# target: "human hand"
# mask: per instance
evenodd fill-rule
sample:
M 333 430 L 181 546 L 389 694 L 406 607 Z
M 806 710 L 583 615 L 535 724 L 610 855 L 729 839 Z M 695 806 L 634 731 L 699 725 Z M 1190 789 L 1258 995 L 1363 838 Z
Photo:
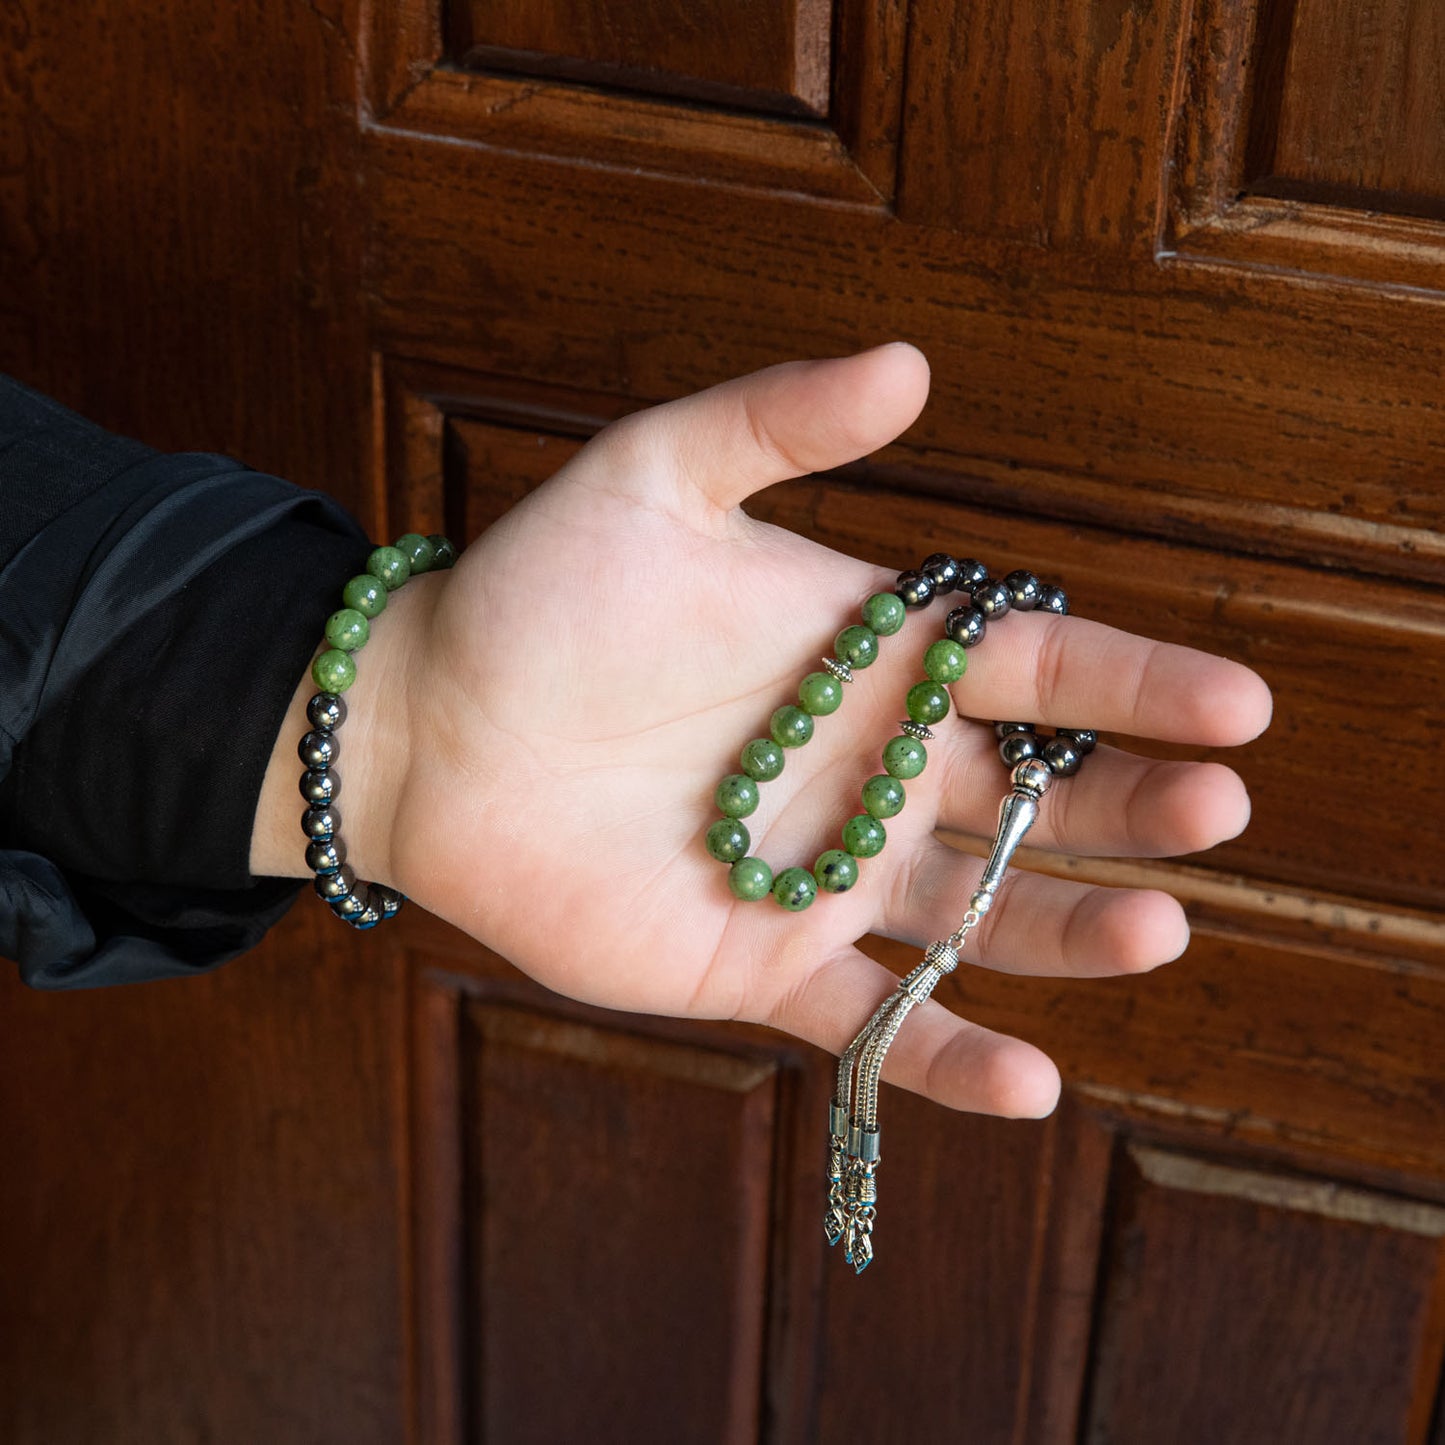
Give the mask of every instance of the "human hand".
M 853 945 L 867 931 L 925 944 L 957 927 L 982 864 L 935 839 L 936 825 L 989 835 L 1005 780 L 991 726 L 948 718 L 880 855 L 861 863 L 858 886 L 793 915 L 769 900 L 738 902 L 703 843 L 716 784 L 825 651 L 868 593 L 891 589 L 894 574 L 748 517 L 738 505 L 762 486 L 857 459 L 890 441 L 915 419 L 928 393 L 927 363 L 913 347 L 897 344 L 847 358 L 780 365 L 615 422 L 466 550 L 452 572 L 424 576 L 398 593 L 359 663 L 346 755 L 364 754 L 357 788 L 347 767 L 346 837 L 359 875 L 391 883 L 561 994 L 615 1009 L 763 1022 L 839 1052 L 898 980 Z M 969 659 L 989 658 L 951 689 L 965 718 L 1019 718 L 1213 746 L 1245 743 L 1269 722 L 1270 695 L 1258 676 L 1231 661 L 1125 634 L 1093 621 L 1032 613 L 1006 622 Z M 1029 842 L 1073 853 L 1163 856 L 1207 848 L 1244 828 L 1249 802 L 1240 778 L 1220 764 L 1158 763 L 1101 745 L 1078 775 L 1048 792 Z M 965 961 L 997 969 L 1076 977 L 1138 972 L 1178 956 L 1188 941 L 1184 912 L 1170 896 L 1015 872 L 965 950 Z M 802 750 L 793 750 L 746 826 L 775 873 L 833 847 L 896 721 L 928 640 L 912 617 Z M 934 1001 L 918 1009 L 888 1056 L 886 1078 L 954 1107 L 1008 1116 L 1045 1115 L 1058 1099 L 1058 1071 L 1036 1047 L 963 1021 Z

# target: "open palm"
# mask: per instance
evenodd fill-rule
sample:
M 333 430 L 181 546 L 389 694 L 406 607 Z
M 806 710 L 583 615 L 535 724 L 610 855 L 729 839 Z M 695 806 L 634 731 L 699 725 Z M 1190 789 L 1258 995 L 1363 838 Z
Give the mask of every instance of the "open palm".
M 853 945 L 870 930 L 923 944 L 956 928 L 982 865 L 935 839 L 936 825 L 987 834 L 1006 783 L 991 728 L 949 717 L 878 858 L 861 861 L 859 886 L 793 915 L 769 900 L 737 902 L 703 844 L 716 784 L 825 652 L 868 594 L 892 588 L 892 573 L 749 518 L 738 505 L 762 486 L 854 460 L 891 440 L 913 421 L 927 396 L 927 365 L 915 349 L 898 343 L 853 357 L 781 365 L 616 422 L 467 550 L 436 596 L 414 671 L 430 683 L 412 707 L 411 761 L 392 839 L 396 882 L 421 905 L 465 929 L 552 989 L 600 1005 L 646 1012 L 762 1021 L 839 1052 L 897 980 Z M 1268 722 L 1269 693 L 1253 672 L 1221 658 L 1128 635 L 1089 621 L 1034 613 L 1005 620 L 952 693 L 966 718 L 1013 717 L 1212 745 L 1243 743 Z M 747 822 L 754 852 L 780 870 L 832 848 L 901 713 L 901 699 L 943 622 L 939 608 L 911 618 L 787 765 Z M 1236 774 L 1217 764 L 1156 763 L 1101 746 L 1078 776 L 1050 791 L 1030 842 L 1082 854 L 1167 855 L 1209 847 L 1245 826 L 1249 802 Z M 1182 909 L 1164 893 L 1103 888 L 1017 873 L 964 956 L 992 968 L 1074 976 L 1140 971 L 1177 956 L 1188 940 Z M 889 1057 L 887 1078 L 955 1107 L 1014 1116 L 1047 1113 L 1059 1092 L 1054 1065 L 1034 1047 L 970 1024 L 933 1002 L 920 1009 Z M 436 819 L 446 818 L 446 847 L 438 850 Z

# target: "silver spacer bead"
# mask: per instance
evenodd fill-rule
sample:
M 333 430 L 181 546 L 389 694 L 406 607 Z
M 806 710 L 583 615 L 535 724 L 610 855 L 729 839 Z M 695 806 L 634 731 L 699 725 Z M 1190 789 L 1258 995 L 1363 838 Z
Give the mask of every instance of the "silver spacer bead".
M 901 732 L 913 739 L 922 742 L 934 740 L 935 735 L 928 726 L 910 719 L 900 721 L 899 726 Z
M 948 941 L 940 940 L 929 944 L 925 954 L 925 961 L 947 971 L 951 971 L 956 967 L 959 960 L 958 951 Z
M 822 666 L 841 682 L 848 683 L 853 682 L 852 669 L 848 663 L 834 657 L 826 657 L 822 659 Z
M 1041 797 L 1048 788 L 1052 780 L 1052 771 L 1043 758 L 1035 757 L 1020 761 L 1014 768 L 1011 776 L 1013 787 L 1017 790 L 1022 791 L 1037 799 Z

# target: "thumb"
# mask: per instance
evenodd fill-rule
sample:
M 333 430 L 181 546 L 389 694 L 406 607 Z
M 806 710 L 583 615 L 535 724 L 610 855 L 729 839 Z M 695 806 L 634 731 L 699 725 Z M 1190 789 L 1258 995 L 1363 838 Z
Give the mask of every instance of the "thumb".
M 907 342 L 893 342 L 852 356 L 782 363 L 626 417 L 603 432 L 596 442 L 625 449 L 636 474 L 675 492 L 674 500 L 691 507 L 700 501 L 726 511 L 767 485 L 854 461 L 893 440 L 916 419 L 928 395 L 929 366 L 921 351 Z

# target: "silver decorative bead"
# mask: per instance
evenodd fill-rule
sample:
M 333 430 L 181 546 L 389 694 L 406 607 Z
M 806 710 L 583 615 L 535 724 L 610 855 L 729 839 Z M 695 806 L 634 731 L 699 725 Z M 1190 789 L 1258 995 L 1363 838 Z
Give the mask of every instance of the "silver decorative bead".
M 1068 776 L 1077 772 L 1081 765 L 1083 755 L 1071 739 L 1061 736 L 1055 736 L 1044 745 L 1041 756 L 1054 773 L 1059 776 Z
M 329 841 L 339 832 L 341 825 L 341 817 L 338 810 L 331 806 L 320 806 L 307 809 L 303 814 L 301 822 L 302 829 L 306 836 L 314 840 Z
M 1039 580 L 1032 572 L 1021 569 L 1009 573 L 1004 580 L 1009 590 L 1012 608 L 1019 611 L 1031 611 L 1038 606 L 1043 589 Z
M 322 876 L 337 874 L 345 860 L 345 846 L 341 839 L 335 838 L 328 840 L 315 840 L 307 847 L 305 856 L 307 865 L 315 873 Z
M 990 620 L 1003 616 L 1011 609 L 1011 597 L 1007 585 L 1000 581 L 986 581 L 973 592 L 974 605 Z
M 340 727 L 347 717 L 347 708 L 344 699 L 336 694 L 321 692 L 311 698 L 307 707 L 307 714 L 311 727 L 319 729 L 323 728 L 334 730 Z
M 900 721 L 899 726 L 901 732 L 917 741 L 924 742 L 933 740 L 935 735 L 928 726 L 922 723 L 910 719 Z
M 852 667 L 846 662 L 834 657 L 826 657 L 822 659 L 822 666 L 839 681 L 850 684 L 853 680 Z
M 301 775 L 299 786 L 302 797 L 310 804 L 317 806 L 330 803 L 336 797 L 340 787 L 340 779 L 336 772 L 330 769 L 322 770 L 309 769 Z
M 925 954 L 925 961 L 946 970 L 951 970 L 956 967 L 959 960 L 958 951 L 946 941 L 938 940 L 929 944 Z
M 1061 588 L 1054 587 L 1043 587 L 1036 609 L 1056 615 L 1068 615 L 1070 609 L 1067 597 Z
M 334 906 L 340 901 L 352 893 L 356 883 L 355 873 L 350 866 L 343 863 L 335 873 L 317 876 L 313 885 L 318 896 Z
M 1023 760 L 1014 767 L 1011 776 L 1012 785 L 1017 790 L 1024 791 L 1036 799 L 1042 797 L 1052 782 L 1052 773 L 1047 763 L 1042 758 L 1036 757 Z
M 332 766 L 339 757 L 339 739 L 328 729 L 316 729 L 305 733 L 298 746 L 298 756 L 308 769 L 323 770 Z

